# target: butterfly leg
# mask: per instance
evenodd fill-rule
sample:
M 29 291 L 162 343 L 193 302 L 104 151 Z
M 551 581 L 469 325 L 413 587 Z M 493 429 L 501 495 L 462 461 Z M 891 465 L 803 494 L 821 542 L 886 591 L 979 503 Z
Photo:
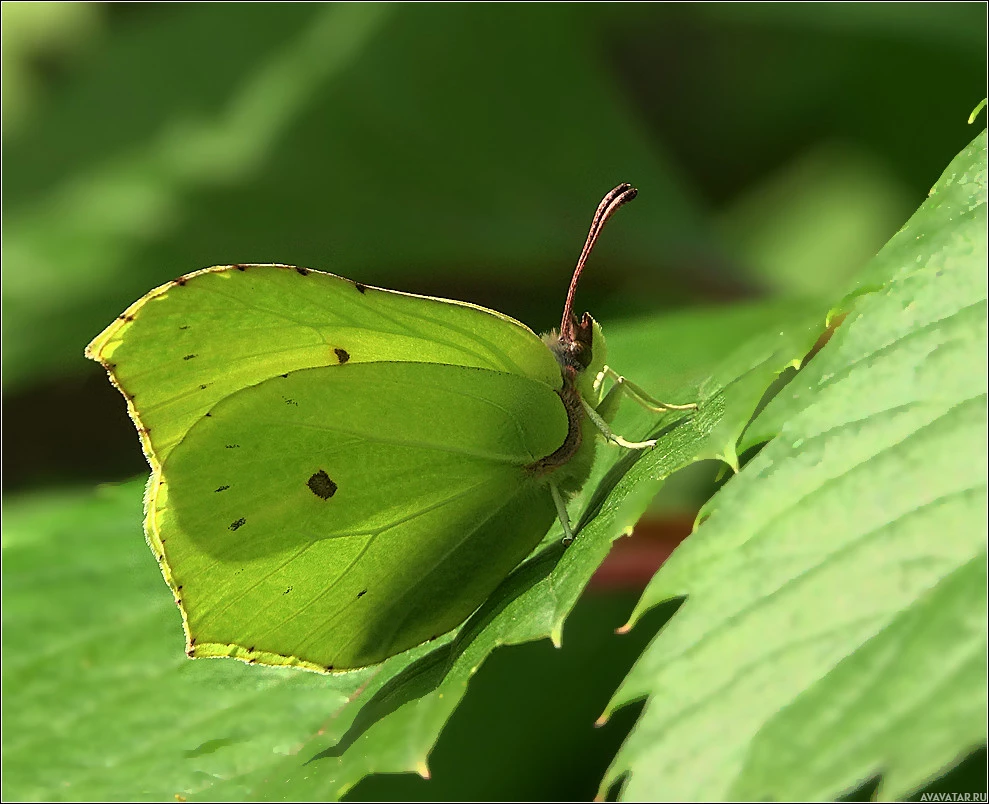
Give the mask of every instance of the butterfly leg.
M 614 384 L 596 407 L 592 407 L 584 402 L 584 408 L 589 418 L 601 432 L 606 439 L 620 446 L 631 449 L 645 449 L 656 445 L 656 441 L 652 439 L 638 442 L 631 442 L 614 433 L 608 423 L 615 413 L 622 398 L 627 395 L 643 407 L 654 412 L 665 412 L 673 410 L 693 410 L 697 408 L 696 402 L 683 405 L 665 403 L 655 399 L 606 365 L 594 380 L 594 387 L 597 391 L 606 379 L 610 378 L 614 380 Z
M 558 517 L 564 532 L 563 544 L 568 544 L 572 542 L 574 538 L 568 513 L 565 502 L 557 486 L 554 482 L 550 481 L 549 486 L 552 497 L 557 510 Z
M 644 408 L 654 412 L 663 412 L 675 410 L 695 410 L 699 406 L 695 403 L 679 405 L 662 402 L 648 395 L 645 391 L 622 376 L 606 365 L 595 380 L 595 387 L 599 388 L 606 376 L 614 380 L 615 384 L 603 400 L 599 408 L 605 404 L 613 392 L 625 393 Z
M 639 442 L 631 442 L 618 435 L 613 432 L 608 424 L 598 411 L 582 399 L 582 403 L 589 418 L 607 440 L 618 445 L 630 449 L 645 449 L 655 446 L 657 442 L 653 439 Z

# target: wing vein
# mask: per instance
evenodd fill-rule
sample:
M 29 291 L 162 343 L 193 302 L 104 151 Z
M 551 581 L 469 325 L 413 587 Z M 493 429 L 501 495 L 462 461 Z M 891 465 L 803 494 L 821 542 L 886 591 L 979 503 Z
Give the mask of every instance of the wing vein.
M 331 592 L 339 584 L 382 534 L 401 526 L 463 498 L 473 493 L 488 481 L 485 481 L 474 485 L 451 496 L 376 530 L 351 534 L 356 536 L 372 534 L 356 557 L 337 576 L 326 588 L 303 606 L 281 621 L 267 630 L 266 635 L 290 622 Z M 298 646 L 306 643 L 313 633 L 326 628 L 356 602 L 356 598 L 337 610 L 328 620 L 321 621 L 319 625 L 307 632 L 296 644 L 292 651 L 292 655 L 298 652 Z M 293 556 L 292 561 L 299 556 Z

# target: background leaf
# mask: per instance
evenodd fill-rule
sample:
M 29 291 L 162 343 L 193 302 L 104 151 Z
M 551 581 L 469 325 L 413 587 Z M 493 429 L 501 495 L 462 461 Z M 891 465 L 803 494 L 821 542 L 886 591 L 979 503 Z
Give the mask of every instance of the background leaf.
M 60 306 L 61 327 L 41 329 L 34 340 L 12 338 L 4 359 L 4 382 L 20 383 L 32 373 L 57 371 L 77 357 L 78 347 L 106 324 L 108 306 L 121 309 L 159 283 L 207 265 L 272 261 L 321 268 L 370 284 L 414 291 L 423 286 L 396 287 L 396 277 L 424 265 L 448 298 L 464 262 L 478 261 L 496 271 L 502 284 L 525 277 L 529 292 L 562 285 L 566 265 L 574 259 L 595 203 L 622 176 L 633 176 L 646 190 L 635 217 L 654 224 L 628 228 L 628 237 L 602 244 L 602 258 L 621 252 L 628 267 L 647 264 L 661 247 L 683 248 L 701 231 L 656 148 L 650 149 L 584 41 L 589 31 L 583 13 L 457 7 L 343 6 L 245 9 L 233 18 L 222 8 L 191 9 L 115 41 L 52 114 L 47 129 L 12 148 L 11 208 L 5 211 L 5 258 L 12 271 L 4 289 L 5 333 L 21 332 L 40 310 Z M 53 146 L 62 126 L 75 125 L 94 94 L 151 98 L 142 80 L 175 40 L 183 41 L 184 56 L 169 77 L 168 91 L 180 109 L 140 107 L 84 119 L 74 148 L 85 151 L 85 162 Z M 532 73 L 531 63 L 554 62 L 554 71 Z M 558 139 L 559 126 L 572 132 L 563 147 Z M 236 50 L 216 48 L 217 40 L 229 41 Z
M 642 717 L 605 779 L 606 786 L 628 773 L 623 798 L 829 799 L 882 773 L 881 798 L 899 799 L 985 741 L 986 662 L 985 576 L 986 458 L 986 136 L 984 131 L 947 169 L 929 199 L 867 268 L 847 319 L 824 348 L 753 424 L 745 442 L 776 436 L 709 504 L 709 517 L 663 567 L 641 598 L 632 619 L 661 602 L 686 595 L 687 601 L 627 677 L 610 708 L 650 695 Z M 731 723 L 731 728 L 712 732 L 718 722 Z
M 230 778 L 272 762 L 297 749 L 329 710 L 341 705 L 362 680 L 357 676 L 326 678 L 310 673 L 279 673 L 234 662 L 189 661 L 183 657 L 180 616 L 140 536 L 141 484 L 131 483 L 90 492 L 43 494 L 4 506 L 3 667 L 4 726 L 3 797 L 24 800 L 169 799 L 208 787 L 219 777 Z

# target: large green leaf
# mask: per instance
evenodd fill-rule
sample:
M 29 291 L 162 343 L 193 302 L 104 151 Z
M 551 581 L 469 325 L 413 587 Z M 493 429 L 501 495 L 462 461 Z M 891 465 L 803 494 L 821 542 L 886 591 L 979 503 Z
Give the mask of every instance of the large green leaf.
M 986 665 L 986 132 L 954 160 L 920 209 L 874 260 L 841 308 L 851 312 L 827 345 L 754 422 L 743 444 L 773 439 L 712 501 L 705 521 L 654 578 L 631 617 L 672 598 L 688 598 L 627 678 L 609 708 L 649 696 L 643 715 L 605 779 L 603 790 L 627 774 L 623 797 L 630 799 L 824 799 L 882 775 L 881 798 L 901 798 L 985 741 Z
M 309 673 L 249 667 L 238 662 L 189 661 L 183 657 L 180 617 L 140 534 L 141 484 L 130 483 L 86 493 L 50 493 L 5 502 L 3 541 L 3 799 L 8 800 L 164 800 L 208 787 L 218 778 L 231 778 L 274 762 L 297 748 L 362 682 L 358 674 L 329 679 Z

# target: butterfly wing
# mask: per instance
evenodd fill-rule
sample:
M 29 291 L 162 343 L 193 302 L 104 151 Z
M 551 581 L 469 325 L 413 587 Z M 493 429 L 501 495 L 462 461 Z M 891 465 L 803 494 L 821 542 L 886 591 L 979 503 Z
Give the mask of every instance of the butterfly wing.
M 152 467 L 163 461 L 192 425 L 221 398 L 263 380 L 303 368 L 375 361 L 425 362 L 478 367 L 526 376 L 558 388 L 560 381 L 559 367 L 540 339 L 524 325 L 504 315 L 473 305 L 368 287 L 331 274 L 283 265 L 240 265 L 205 269 L 161 286 L 134 304 L 88 346 L 86 355 L 103 363 L 126 398 Z
M 164 491 L 155 501 L 156 524 L 185 616 L 192 654 L 342 669 L 368 665 L 448 631 L 468 616 L 535 546 L 556 518 L 550 495 L 524 467 L 557 448 L 567 434 L 567 420 L 558 396 L 548 385 L 515 374 L 440 364 L 379 362 L 299 370 L 237 392 L 210 409 L 163 463 Z
M 509 317 L 471 305 L 371 288 L 328 274 L 285 266 L 230 266 L 199 271 L 156 289 L 134 305 L 90 344 L 87 355 L 102 362 L 127 400 L 152 469 L 147 496 L 146 533 L 185 617 L 189 651 L 194 655 L 230 655 L 266 663 L 343 668 L 369 664 L 448 630 L 469 614 L 542 537 L 555 516 L 550 496 L 523 467 L 558 448 L 567 434 L 566 414 L 556 392 L 561 382 L 557 361 L 533 332 Z

